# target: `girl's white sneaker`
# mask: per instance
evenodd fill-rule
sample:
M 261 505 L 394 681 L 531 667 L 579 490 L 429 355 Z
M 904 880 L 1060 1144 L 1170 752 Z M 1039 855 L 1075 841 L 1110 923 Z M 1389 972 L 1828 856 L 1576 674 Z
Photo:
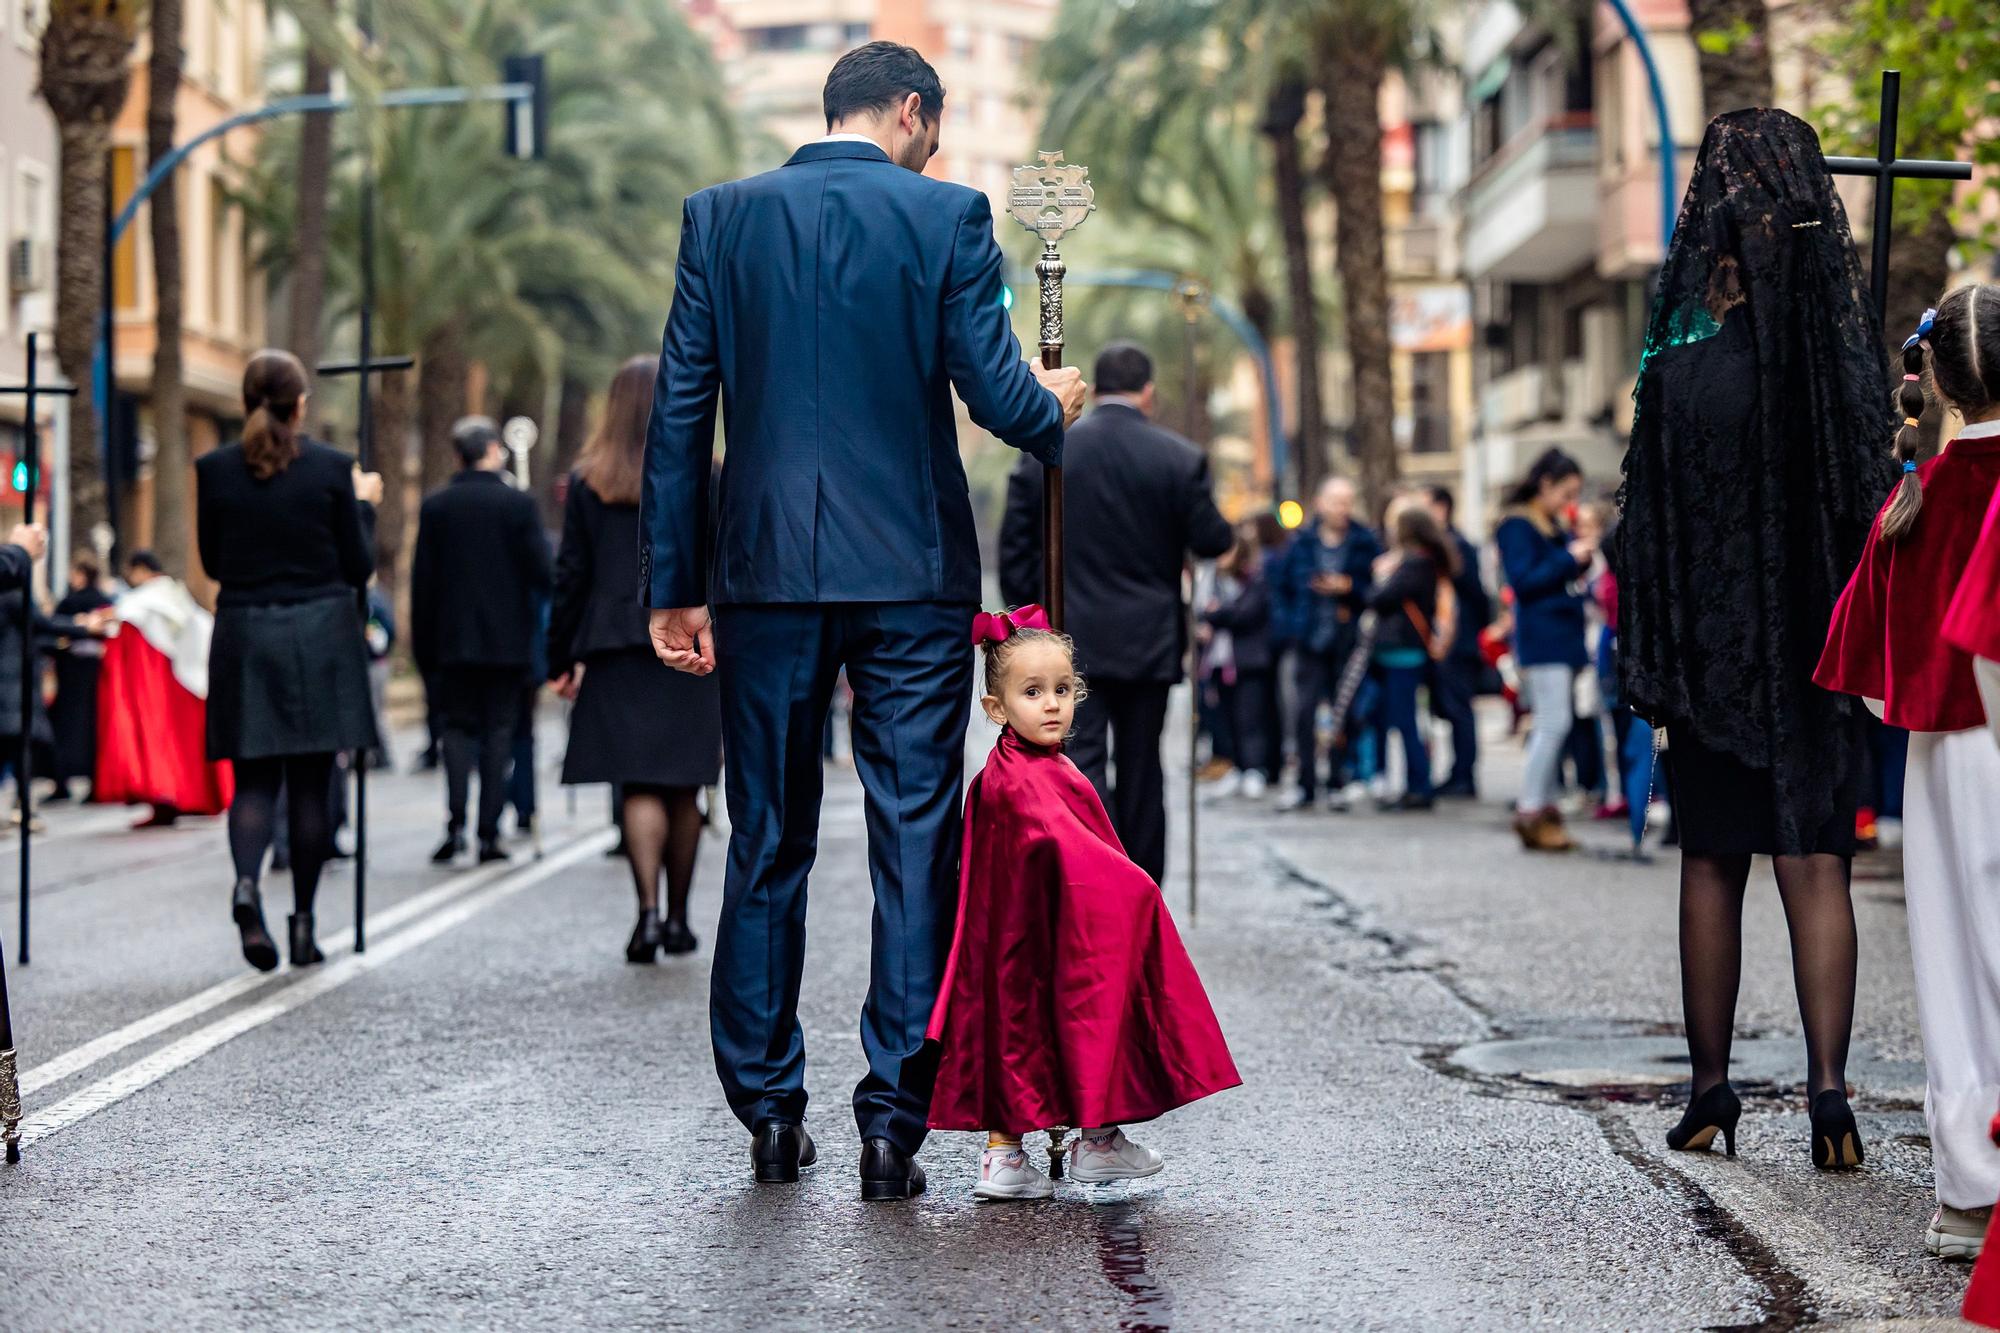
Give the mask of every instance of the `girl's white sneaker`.
M 1056 1186 L 1050 1178 L 1031 1164 L 1024 1149 L 1018 1146 L 1011 1148 L 986 1148 L 981 1152 L 980 1177 L 973 1190 L 975 1198 L 1000 1201 L 1047 1199 L 1053 1195 Z
M 1164 1168 L 1164 1160 L 1158 1152 L 1130 1141 L 1121 1129 L 1116 1129 L 1109 1135 L 1097 1140 L 1081 1135 L 1069 1148 L 1068 1177 L 1080 1184 L 1099 1184 L 1144 1178 L 1158 1173 Z

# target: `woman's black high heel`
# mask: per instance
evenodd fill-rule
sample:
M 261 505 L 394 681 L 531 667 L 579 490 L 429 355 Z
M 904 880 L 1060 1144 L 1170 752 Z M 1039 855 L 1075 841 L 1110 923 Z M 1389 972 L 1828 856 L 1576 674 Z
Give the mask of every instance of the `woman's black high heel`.
M 1851 1169 L 1860 1166 L 1866 1158 L 1854 1116 L 1843 1091 L 1828 1088 L 1813 1097 L 1810 1110 L 1813 1160 L 1816 1167 L 1825 1170 Z
M 1741 1113 L 1740 1101 L 1726 1080 L 1692 1098 L 1681 1120 L 1667 1135 L 1667 1146 L 1676 1151 L 1709 1150 L 1718 1132 L 1723 1137 L 1727 1156 L 1735 1157 L 1734 1135 Z
M 324 954 L 316 944 L 313 913 L 301 913 L 290 916 L 290 959 L 293 966 L 298 967 L 314 965 L 324 961 Z
M 259 971 L 268 972 L 275 970 L 279 960 L 278 949 L 265 924 L 258 886 L 248 878 L 237 881 L 233 891 L 231 913 L 239 929 L 243 954 L 247 962 Z
M 661 932 L 661 946 L 664 953 L 671 955 L 680 955 L 694 952 L 699 945 L 696 938 L 683 919 L 670 919 L 663 926 Z
M 654 963 L 661 941 L 660 923 L 656 909 L 642 909 L 635 927 L 626 947 L 627 962 L 646 964 Z

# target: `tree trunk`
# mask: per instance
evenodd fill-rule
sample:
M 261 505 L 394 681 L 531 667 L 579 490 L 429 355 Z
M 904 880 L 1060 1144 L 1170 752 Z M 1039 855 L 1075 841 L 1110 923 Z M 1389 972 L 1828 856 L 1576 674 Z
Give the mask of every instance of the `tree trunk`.
M 1325 45 L 1320 70 L 1327 109 L 1327 146 L 1324 161 L 1325 183 L 1336 204 L 1336 260 L 1341 281 L 1347 347 L 1352 369 L 1353 401 L 1352 447 L 1365 514 L 1378 517 L 1399 472 L 1393 434 L 1393 394 L 1382 187 L 1382 133 L 1379 118 L 1379 94 L 1387 71 L 1384 53 L 1363 35 L 1350 32 Z
M 413 479 L 411 460 L 412 390 L 408 373 L 394 372 L 379 376 L 371 404 L 373 426 L 370 466 L 384 478 L 384 496 L 376 517 L 376 561 L 378 578 L 399 606 L 399 624 L 408 624 L 402 603 L 406 591 L 403 586 L 402 557 L 406 544 L 406 531 L 414 497 L 409 494 Z
M 419 494 L 427 495 L 448 482 L 460 467 L 451 440 L 452 426 L 464 412 L 468 363 L 462 320 L 455 317 L 437 326 L 425 338 L 420 349 L 417 418 L 420 463 Z
M 1272 141 L 1277 205 L 1285 253 L 1290 321 L 1295 347 L 1298 406 L 1293 452 L 1298 497 L 1308 502 L 1325 471 L 1325 436 L 1321 373 L 1321 340 L 1305 203 L 1305 177 L 1297 133 L 1304 112 L 1305 90 L 1301 84 L 1287 83 L 1272 92 L 1262 130 Z
M 79 4 L 56 4 L 50 9 L 39 56 L 40 92 L 57 122 L 60 142 L 56 347 L 59 366 L 71 382 L 87 391 L 74 399 L 70 417 L 70 531 L 84 541 L 109 512 L 97 414 L 91 395 L 93 345 L 97 337 L 104 283 L 112 280 L 103 263 L 108 183 L 109 130 L 129 92 L 129 63 L 136 36 L 131 13 L 116 6 L 103 10 Z
M 296 255 L 290 281 L 288 347 L 305 364 L 310 378 L 320 356 L 320 334 L 325 288 L 325 261 L 333 120 L 331 112 L 307 114 L 301 129 L 297 207 Z M 323 94 L 330 90 L 330 67 L 318 46 L 309 41 L 305 52 L 302 87 L 304 95 Z
M 1697 45 L 1705 115 L 1709 119 L 1728 111 L 1774 105 L 1774 83 L 1765 0 L 1688 0 L 1691 34 Z
M 83 390 L 72 399 L 69 420 L 69 479 L 70 533 L 80 542 L 87 542 L 94 526 L 108 521 L 108 498 L 97 404 L 92 392 L 93 351 L 99 331 L 103 285 L 112 279 L 103 266 L 108 165 L 108 131 L 105 122 L 89 121 L 61 124 L 58 241 L 58 277 L 55 338 L 58 363 L 68 381 Z
M 185 576 L 191 569 L 189 493 L 191 480 L 182 341 L 184 288 L 176 179 L 170 175 L 153 195 L 150 208 L 150 228 L 156 284 L 156 348 L 150 387 L 154 430 L 154 550 L 169 571 Z M 156 164 L 173 151 L 176 132 L 176 102 L 182 74 L 182 0 L 152 0 L 147 116 L 148 163 Z

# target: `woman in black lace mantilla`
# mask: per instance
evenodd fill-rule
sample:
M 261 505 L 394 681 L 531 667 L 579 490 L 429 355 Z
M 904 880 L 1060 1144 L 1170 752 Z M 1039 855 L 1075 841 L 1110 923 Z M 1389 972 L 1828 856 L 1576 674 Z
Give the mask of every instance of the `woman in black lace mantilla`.
M 1789 923 L 1814 1098 L 1816 1159 L 1823 1165 L 1856 1164 L 1861 1148 L 1845 1117 L 1844 1070 L 1853 1005 L 1856 947 L 1849 883 L 1862 740 L 1854 704 L 1811 683 L 1833 607 L 1894 477 L 1883 445 L 1890 435 L 1889 390 L 1880 329 L 1867 299 L 1845 214 L 1810 126 L 1779 110 L 1724 114 L 1710 125 L 1694 169 L 1647 332 L 1619 528 L 1621 675 L 1633 710 L 1669 733 L 1669 766 L 1682 835 L 1681 945 L 1693 1102 L 1672 1146 L 1705 1146 L 1719 1129 L 1733 1135 L 1736 1101 L 1726 1082 L 1740 962 L 1742 904 L 1753 854 L 1771 854 Z M 1820 1129 L 1841 1143 L 1822 1161 Z

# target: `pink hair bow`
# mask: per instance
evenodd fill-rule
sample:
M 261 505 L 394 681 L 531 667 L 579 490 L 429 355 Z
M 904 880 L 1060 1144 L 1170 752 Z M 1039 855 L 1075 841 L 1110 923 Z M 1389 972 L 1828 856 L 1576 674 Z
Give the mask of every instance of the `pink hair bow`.
M 975 616 L 972 627 L 972 642 L 976 645 L 1002 642 L 1019 630 L 1049 630 L 1051 626 L 1045 610 L 1037 604 L 1029 604 L 1013 610 L 994 613 L 980 612 Z

